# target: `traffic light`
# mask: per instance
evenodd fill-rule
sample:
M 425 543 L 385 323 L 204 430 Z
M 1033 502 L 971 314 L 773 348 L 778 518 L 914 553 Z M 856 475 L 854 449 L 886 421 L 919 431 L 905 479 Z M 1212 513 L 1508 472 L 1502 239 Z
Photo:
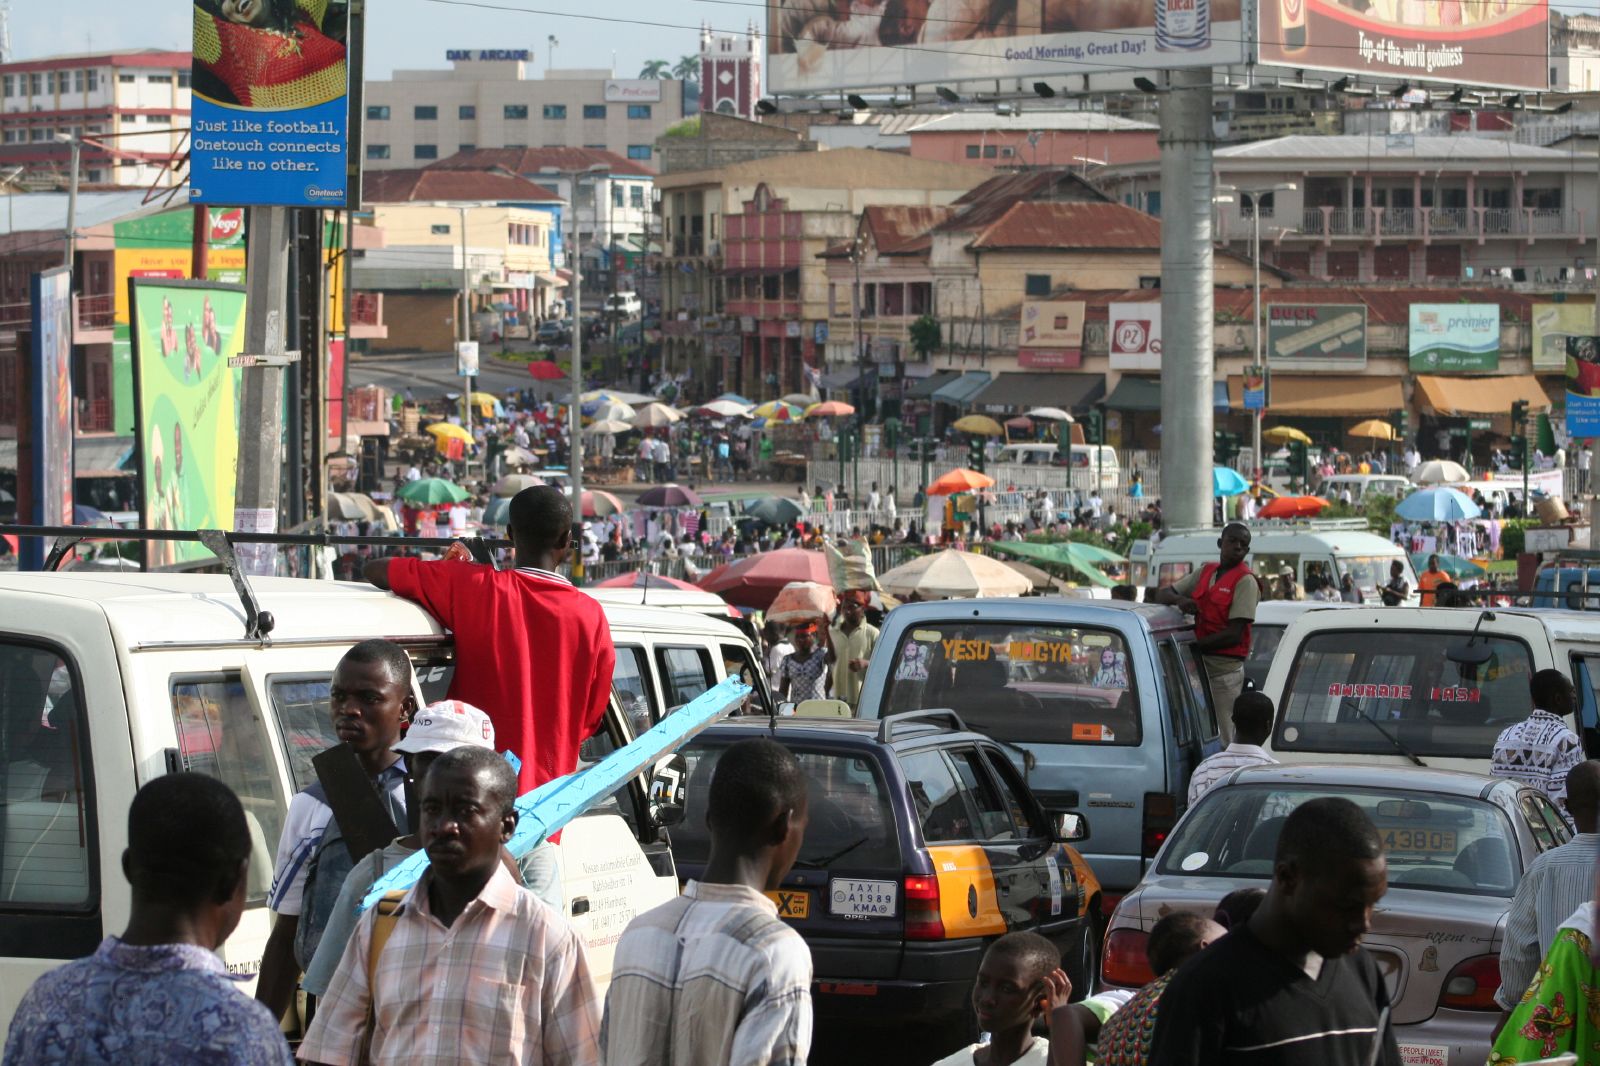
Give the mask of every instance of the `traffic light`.
M 1409 437 L 1410 432 L 1409 421 L 1409 409 L 1403 408 L 1398 412 L 1397 425 L 1398 436 L 1403 440 Z
M 893 451 L 898 447 L 902 423 L 898 417 L 890 417 L 884 421 L 884 446 Z
M 1297 472 L 1301 485 L 1307 484 L 1309 472 L 1308 451 L 1305 442 L 1294 440 L 1290 440 L 1287 445 L 1289 454 L 1289 467 L 1292 472 Z
M 1241 445 L 1241 439 L 1239 435 L 1225 430 L 1214 430 L 1213 455 L 1214 465 L 1223 466 L 1229 466 L 1239 453 Z
M 1524 431 L 1528 410 L 1528 402 L 1519 399 L 1511 404 L 1511 429 L 1513 434 L 1519 434 Z
M 981 437 L 974 436 L 969 439 L 969 450 L 968 465 L 970 469 L 981 471 L 984 467 L 985 450 L 984 441 Z
M 1095 444 L 1104 444 L 1103 435 L 1104 430 L 1103 413 L 1097 409 L 1091 409 L 1085 415 L 1084 424 L 1086 443 Z
M 1524 434 L 1515 433 L 1510 436 L 1510 461 L 1513 469 L 1524 470 L 1528 469 L 1528 439 Z

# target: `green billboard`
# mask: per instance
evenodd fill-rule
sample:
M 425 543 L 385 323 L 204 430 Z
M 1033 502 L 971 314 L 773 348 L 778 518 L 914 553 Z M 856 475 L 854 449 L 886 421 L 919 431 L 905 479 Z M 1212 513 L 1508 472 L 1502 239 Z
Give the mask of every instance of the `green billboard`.
M 142 523 L 146 528 L 184 530 L 233 528 L 239 432 L 238 419 L 241 370 L 229 367 L 229 359 L 241 353 L 245 332 L 245 291 L 240 287 L 210 283 L 132 278 L 129 282 Z M 145 548 L 147 569 L 212 557 L 200 544 L 151 542 Z

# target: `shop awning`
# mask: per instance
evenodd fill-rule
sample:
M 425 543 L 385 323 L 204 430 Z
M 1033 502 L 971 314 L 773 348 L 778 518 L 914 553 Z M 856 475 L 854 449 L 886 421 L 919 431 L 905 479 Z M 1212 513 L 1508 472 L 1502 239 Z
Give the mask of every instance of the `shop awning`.
M 941 371 L 925 378 L 917 379 L 907 390 L 907 399 L 929 399 L 940 388 L 959 377 L 961 372 L 957 371 Z
M 849 366 L 842 369 L 821 374 L 820 381 L 821 385 L 824 389 L 833 390 L 845 389 L 854 384 L 860 374 L 860 368 L 855 366 Z
M 111 477 L 132 476 L 136 471 L 136 465 L 133 461 L 134 438 L 114 436 L 110 437 L 77 437 L 74 442 L 74 458 L 75 475 L 79 477 Z
M 1514 402 L 1521 400 L 1528 403 L 1531 411 L 1549 410 L 1549 400 L 1539 380 L 1534 375 L 1509 375 L 1486 377 L 1465 377 L 1417 375 L 1415 379 L 1421 407 L 1437 415 L 1454 416 L 1497 415 L 1506 413 Z
M 971 402 L 973 396 L 987 386 L 992 377 L 987 371 L 966 371 L 959 377 L 951 380 L 931 393 L 933 400 L 959 406 L 963 406 Z
M 1069 410 L 1094 405 L 1104 394 L 1104 374 L 1006 372 L 999 375 L 989 384 L 970 398 L 970 403 L 986 406 L 1017 408 L 1052 406 Z
M 1402 383 L 1399 377 L 1319 374 L 1297 376 L 1274 372 L 1271 381 L 1271 400 L 1269 411 L 1274 414 L 1331 417 L 1389 414 L 1404 407 Z M 1242 410 L 1242 376 L 1230 374 L 1228 381 L 1230 409 Z
M 1116 386 L 1102 404 L 1108 409 L 1133 412 L 1158 412 L 1161 408 L 1160 383 L 1157 379 L 1123 376 Z

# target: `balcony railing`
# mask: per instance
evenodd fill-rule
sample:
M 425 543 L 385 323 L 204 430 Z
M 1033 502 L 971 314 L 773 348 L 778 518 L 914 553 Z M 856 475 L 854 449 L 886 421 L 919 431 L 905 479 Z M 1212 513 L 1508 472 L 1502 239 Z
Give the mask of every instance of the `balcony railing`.
M 376 292 L 352 292 L 350 298 L 350 311 L 349 332 L 352 339 L 386 339 L 388 335 L 387 327 L 383 319 L 383 294 Z
M 73 296 L 74 343 L 110 343 L 114 322 L 114 298 L 111 293 L 77 294 Z
M 1307 207 L 1302 212 L 1301 234 L 1310 238 L 1357 237 L 1386 238 L 1586 236 L 1582 215 L 1559 208 L 1420 208 L 1398 207 L 1374 208 Z

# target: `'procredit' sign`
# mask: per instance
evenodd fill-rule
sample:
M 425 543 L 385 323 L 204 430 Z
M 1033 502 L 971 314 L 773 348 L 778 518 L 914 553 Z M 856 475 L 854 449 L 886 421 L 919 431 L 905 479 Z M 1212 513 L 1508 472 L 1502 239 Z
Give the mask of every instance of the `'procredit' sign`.
M 661 81 L 653 79 L 607 79 L 604 84 L 604 101 L 609 102 L 627 102 L 632 103 L 659 102 L 662 98 Z

